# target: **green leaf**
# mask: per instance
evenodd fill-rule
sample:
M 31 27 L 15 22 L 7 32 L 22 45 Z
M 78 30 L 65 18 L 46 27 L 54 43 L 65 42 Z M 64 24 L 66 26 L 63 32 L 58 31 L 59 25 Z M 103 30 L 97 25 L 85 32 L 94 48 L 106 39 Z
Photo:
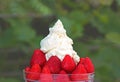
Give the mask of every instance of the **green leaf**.
M 119 52 L 120 54 L 120 49 L 114 46 L 110 46 L 109 44 L 107 45 L 105 45 L 101 46 L 101 47 L 97 53 L 95 55 L 97 56 L 93 59 L 95 60 L 93 61 L 95 65 L 96 71 L 96 75 L 98 79 L 99 77 L 100 82 L 114 82 L 114 79 L 118 79 L 120 74 L 119 68 L 120 68 L 119 62 L 120 62 L 119 58 L 120 58 Z M 110 78 L 111 77 L 113 78 Z
M 63 24 L 65 29 L 66 29 L 67 34 L 70 35 L 71 33 L 71 28 L 73 24 L 73 20 L 71 20 L 68 18 L 64 16 L 65 17 L 60 17 L 60 21 L 61 20 Z
M 15 30 L 14 33 L 15 34 L 18 41 L 29 41 L 35 37 L 36 36 L 36 32 L 31 28 L 30 27 L 26 27 L 22 28 L 23 27 L 19 28 L 21 27 L 17 27 L 13 30 Z
M 40 41 L 45 37 L 41 36 L 39 36 L 35 37 L 32 41 L 31 39 L 30 44 L 31 45 L 33 49 L 40 48 Z
M 25 8 L 17 1 L 12 1 L 9 5 L 9 10 L 11 14 L 24 15 L 26 12 Z M 8 11 L 8 13 L 9 13 L 9 12 Z
M 118 44 L 120 44 L 120 34 L 116 32 L 110 32 L 112 33 L 108 33 L 106 36 L 107 39 L 112 42 Z
M 116 0 L 119 6 L 120 6 L 120 0 Z
M 90 55 L 90 52 L 87 46 L 87 45 L 82 42 L 74 40 L 73 43 L 74 41 L 73 47 L 74 45 L 74 48 L 79 56 L 82 57 L 87 57 L 85 56 Z
M 100 32 L 105 34 L 111 32 L 118 32 L 119 34 L 120 30 L 119 26 L 120 28 L 120 22 L 119 24 L 120 18 L 120 14 L 119 13 L 115 13 L 109 9 L 103 9 L 103 11 L 102 9 L 100 13 L 99 11 L 99 13 L 96 17 L 95 15 L 91 21 L 92 25 L 97 28 Z
M 0 48 L 10 47 L 16 45 L 16 41 L 15 37 L 13 33 L 13 29 L 11 28 L 7 28 L 9 29 L 6 29 L 0 37 Z
M 33 39 L 36 35 L 36 34 L 35 30 L 32 29 L 29 24 L 29 23 L 31 21 L 27 20 L 22 19 L 24 20 L 20 19 L 11 19 L 7 21 L 11 24 L 11 28 L 13 29 L 13 32 L 16 38 L 14 38 L 18 41 L 27 41 L 28 42 Z
M 45 5 L 39 0 L 30 0 L 30 3 L 32 7 L 33 8 L 38 12 L 43 15 L 47 15 L 51 14 L 51 12 L 50 8 Z
M 71 33 L 71 37 L 74 39 L 80 38 L 83 34 L 83 27 L 79 24 L 73 24 L 71 28 L 70 27 Z
M 69 16 L 69 17 L 72 21 L 73 19 L 76 25 L 77 23 L 82 25 L 82 26 L 86 24 L 89 20 L 89 14 L 79 10 L 75 10 L 71 12 Z
M 76 20 L 72 20 L 66 17 L 63 18 L 62 16 L 61 19 L 62 20 L 66 30 L 67 30 L 68 35 L 72 38 L 75 39 L 81 37 L 83 34 L 83 27 L 80 23 L 76 23 Z
M 102 5 L 106 5 L 110 6 L 112 4 L 113 0 L 99 0 L 99 1 Z

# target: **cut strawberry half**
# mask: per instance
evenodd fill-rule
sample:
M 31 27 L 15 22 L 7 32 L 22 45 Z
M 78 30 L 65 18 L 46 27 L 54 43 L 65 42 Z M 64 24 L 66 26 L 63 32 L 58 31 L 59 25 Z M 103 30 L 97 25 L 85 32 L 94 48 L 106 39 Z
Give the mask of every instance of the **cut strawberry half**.
M 31 59 L 30 64 L 31 66 L 35 64 L 40 64 L 38 65 L 43 66 L 46 61 L 45 55 L 46 54 L 39 49 L 36 49 L 36 51 L 35 49 Z
M 49 67 L 50 71 L 52 74 L 56 74 L 59 73 L 60 69 L 61 71 L 61 63 L 60 59 L 56 56 L 54 56 L 50 57 L 50 58 L 46 63 L 45 65 Z
M 68 73 L 73 71 L 74 70 L 76 66 L 75 62 L 71 56 L 67 55 L 66 55 L 63 60 L 62 63 L 62 69 L 63 69 L 68 72 Z

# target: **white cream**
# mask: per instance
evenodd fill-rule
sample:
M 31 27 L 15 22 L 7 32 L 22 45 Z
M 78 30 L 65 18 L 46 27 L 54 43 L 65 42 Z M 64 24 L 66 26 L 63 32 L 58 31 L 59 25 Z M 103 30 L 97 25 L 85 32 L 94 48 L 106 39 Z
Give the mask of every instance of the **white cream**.
M 67 36 L 66 31 L 63 27 L 63 25 L 61 21 L 59 19 L 52 28 L 49 28 L 49 32 L 50 31 L 48 35 L 42 40 L 41 40 L 40 44 L 41 48 L 42 51 L 46 53 L 46 57 L 47 61 L 51 56 L 56 56 L 62 61 L 66 54 L 70 55 L 75 61 L 77 64 L 80 60 L 80 58 L 77 54 L 73 49 L 72 45 L 73 43 L 72 39 Z

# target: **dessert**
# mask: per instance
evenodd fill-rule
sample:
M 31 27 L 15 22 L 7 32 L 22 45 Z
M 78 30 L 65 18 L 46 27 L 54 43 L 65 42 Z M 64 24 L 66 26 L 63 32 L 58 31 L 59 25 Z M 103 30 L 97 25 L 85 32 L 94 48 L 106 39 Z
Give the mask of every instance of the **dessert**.
M 93 80 L 94 71 L 94 66 L 90 58 L 89 57 L 81 58 L 79 57 L 75 51 L 72 46 L 73 42 L 72 39 L 67 36 L 66 31 L 63 27 L 62 21 L 58 20 L 53 27 L 48 30 L 50 31 L 49 34 L 42 40 L 41 40 L 40 44 L 41 48 L 39 49 L 35 49 L 32 56 L 30 61 L 30 65 L 24 69 L 25 76 L 26 82 L 75 82 L 73 81 L 82 82 L 94 82 L 92 81 L 94 80 L 89 81 L 90 77 L 91 74 Z
M 46 55 L 45 55 L 47 60 L 52 56 L 56 56 L 62 61 L 65 55 L 68 54 L 72 57 L 75 61 L 76 62 L 78 63 L 80 59 L 79 58 L 79 57 L 75 51 L 74 51 L 72 46 L 73 42 L 72 39 L 67 36 L 66 31 L 63 27 L 63 25 L 61 21 L 59 19 L 52 28 L 49 28 L 49 32 L 50 31 L 48 35 L 42 40 L 41 40 L 40 44 L 41 48 L 42 51 L 46 53 Z

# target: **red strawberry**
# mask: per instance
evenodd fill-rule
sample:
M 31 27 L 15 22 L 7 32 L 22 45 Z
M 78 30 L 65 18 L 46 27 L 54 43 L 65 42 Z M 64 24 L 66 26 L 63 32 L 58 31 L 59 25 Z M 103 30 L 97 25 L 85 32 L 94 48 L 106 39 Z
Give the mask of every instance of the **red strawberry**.
M 39 73 L 41 72 L 41 68 L 39 64 L 36 64 L 32 65 L 32 66 L 30 70 L 30 72 L 34 72 Z
M 51 74 L 50 70 L 48 66 L 44 66 L 41 73 L 46 74 Z
M 31 66 L 35 64 L 40 64 L 38 65 L 43 66 L 46 61 L 45 55 L 40 49 L 36 49 L 36 51 L 35 49 L 31 59 L 30 64 Z
M 58 75 L 55 76 L 58 76 L 54 79 L 57 81 L 54 82 L 70 82 L 70 80 L 68 74 L 63 70 L 61 70 Z
M 58 74 L 61 69 L 61 63 L 60 59 L 56 56 L 54 56 L 50 57 L 50 58 L 46 63 L 46 64 L 49 68 L 51 73 L 56 74 L 57 72 Z
M 71 72 L 75 69 L 76 65 L 72 57 L 68 55 L 66 55 L 63 60 L 62 63 L 62 67 L 65 71 L 70 72 Z
M 30 67 L 26 67 L 25 70 L 24 69 L 26 79 L 30 79 L 29 78 Z
M 85 58 L 80 58 L 80 63 L 83 64 L 84 64 L 85 60 Z
M 29 71 L 29 73 L 27 75 L 27 79 L 32 80 L 38 80 L 40 78 L 41 66 L 40 68 L 39 64 L 34 64 Z
M 53 82 L 52 75 L 51 76 L 50 70 L 48 66 L 44 66 L 42 70 L 42 72 L 40 76 L 40 82 Z
M 90 58 L 88 56 L 87 58 L 86 56 L 84 65 L 88 73 L 90 73 L 94 72 L 94 66 Z
M 83 64 L 79 64 L 76 68 L 72 73 L 71 78 L 72 81 L 78 81 L 87 79 L 87 77 L 85 73 L 87 73 L 87 72 Z M 84 75 L 79 75 L 82 74 Z
M 78 64 L 78 65 L 72 73 L 73 74 L 82 74 L 87 73 L 87 72 L 83 64 Z
M 30 71 L 30 67 L 26 67 L 25 70 L 25 72 L 29 72 Z
M 62 70 L 58 73 L 61 74 L 68 74 L 63 70 Z

